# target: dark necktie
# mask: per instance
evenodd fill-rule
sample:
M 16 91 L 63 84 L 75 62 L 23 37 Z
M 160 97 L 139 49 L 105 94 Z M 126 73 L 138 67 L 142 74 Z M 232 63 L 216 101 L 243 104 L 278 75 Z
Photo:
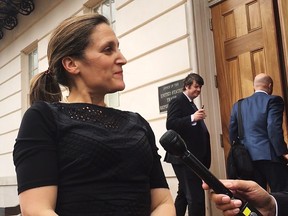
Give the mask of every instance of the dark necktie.
M 196 105 L 195 105 L 193 101 L 189 102 L 191 103 L 191 105 L 196 112 L 198 109 Z

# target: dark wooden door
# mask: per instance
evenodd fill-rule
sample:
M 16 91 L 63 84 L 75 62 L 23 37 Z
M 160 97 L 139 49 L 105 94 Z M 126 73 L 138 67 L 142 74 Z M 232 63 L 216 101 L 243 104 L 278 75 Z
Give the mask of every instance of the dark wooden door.
M 224 149 L 226 158 L 230 147 L 229 142 L 229 128 L 230 114 L 233 103 L 239 99 L 253 94 L 253 78 L 260 73 L 265 73 L 270 75 L 274 81 L 274 94 L 283 96 L 281 81 L 276 31 L 273 6 L 273 0 L 226 0 L 211 8 L 215 49 L 217 73 L 217 77 L 219 92 L 223 139 Z M 284 128 L 286 140 L 287 140 L 287 129 Z

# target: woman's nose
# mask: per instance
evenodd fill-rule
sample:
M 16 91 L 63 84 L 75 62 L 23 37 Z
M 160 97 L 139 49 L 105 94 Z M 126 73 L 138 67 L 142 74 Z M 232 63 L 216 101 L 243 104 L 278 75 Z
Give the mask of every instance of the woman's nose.
M 125 65 L 127 62 L 126 58 L 124 56 L 120 50 L 119 51 L 119 57 L 117 59 L 117 63 L 120 64 Z

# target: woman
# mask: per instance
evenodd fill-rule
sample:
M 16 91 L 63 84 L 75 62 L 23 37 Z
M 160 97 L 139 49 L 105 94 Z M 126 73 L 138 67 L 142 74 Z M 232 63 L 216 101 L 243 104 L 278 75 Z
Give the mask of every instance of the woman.
M 31 106 L 24 115 L 16 141 L 13 154 L 18 183 L 18 190 L 22 215 L 35 215 L 88 216 L 117 215 L 134 216 L 163 215 L 167 216 L 175 214 L 173 202 L 161 165 L 155 142 L 155 137 L 148 123 L 139 114 L 105 107 L 104 98 L 105 94 L 116 92 L 124 89 L 122 66 L 127 62 L 119 49 L 119 43 L 106 18 L 100 15 L 91 14 L 69 18 L 64 21 L 56 28 L 48 45 L 48 53 L 49 69 L 37 75 L 31 83 L 30 101 Z M 70 90 L 66 102 L 61 102 L 61 91 L 59 84 L 65 86 Z

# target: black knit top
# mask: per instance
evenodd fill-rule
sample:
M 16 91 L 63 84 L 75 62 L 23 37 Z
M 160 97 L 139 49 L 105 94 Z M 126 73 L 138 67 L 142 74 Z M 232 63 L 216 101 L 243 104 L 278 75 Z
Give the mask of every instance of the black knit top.
M 32 188 L 51 185 L 58 185 L 56 212 L 61 216 L 100 216 L 105 215 L 146 216 L 150 215 L 150 188 L 168 188 L 157 151 L 154 135 L 148 123 L 139 114 L 85 103 L 77 103 L 71 104 L 57 103 L 49 104 L 45 102 L 36 102 L 25 112 L 14 148 L 13 156 L 16 169 L 19 193 Z

